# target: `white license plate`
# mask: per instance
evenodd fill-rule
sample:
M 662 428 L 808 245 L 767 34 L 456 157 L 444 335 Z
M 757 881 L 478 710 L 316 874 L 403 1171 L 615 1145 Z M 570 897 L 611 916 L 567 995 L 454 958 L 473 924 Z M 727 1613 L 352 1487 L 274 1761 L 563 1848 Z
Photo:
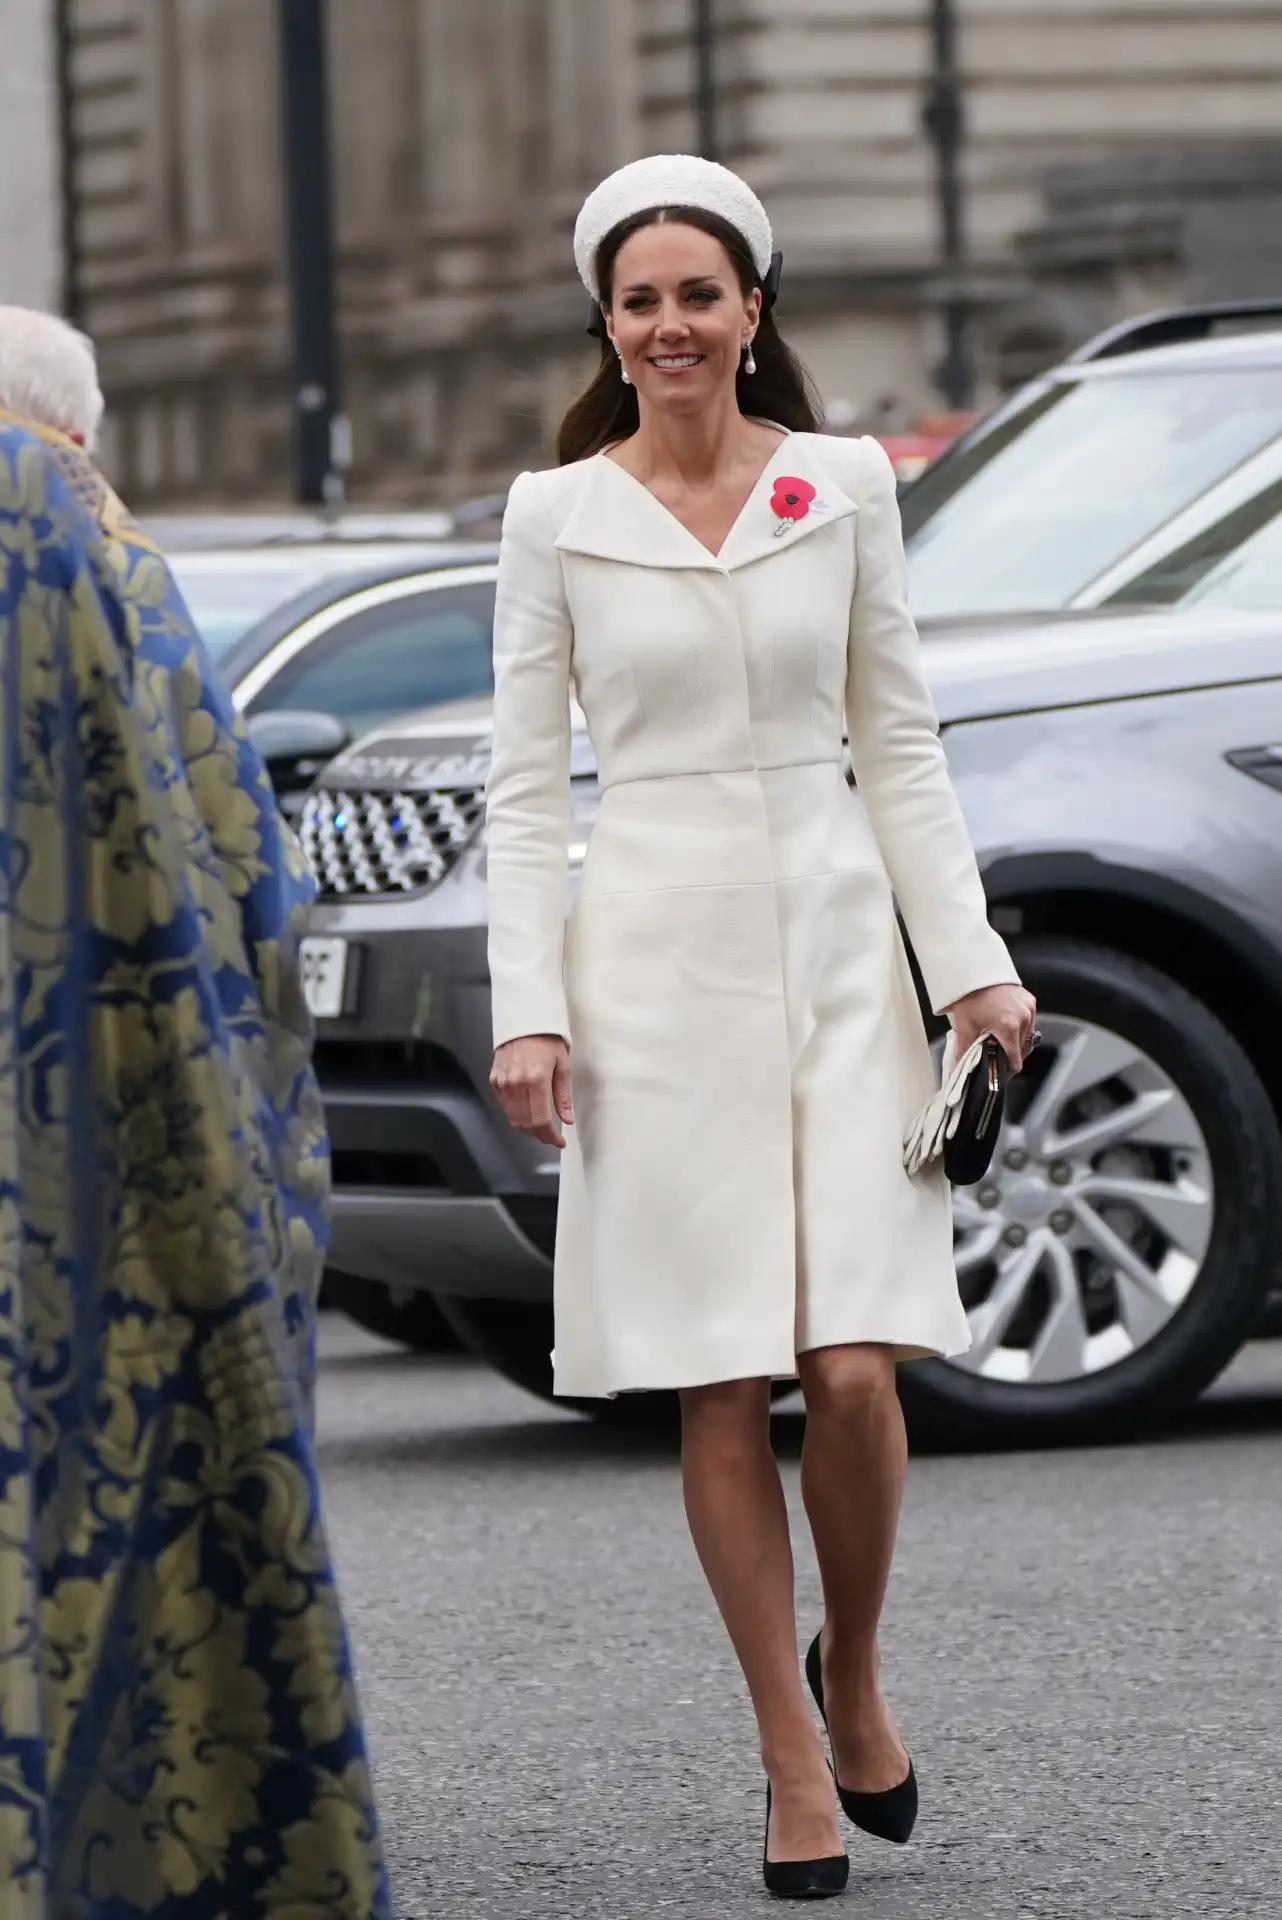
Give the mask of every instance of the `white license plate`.
M 300 942 L 300 964 L 304 996 L 311 1014 L 317 1018 L 336 1018 L 342 1015 L 347 961 L 347 943 L 345 939 L 308 936 Z

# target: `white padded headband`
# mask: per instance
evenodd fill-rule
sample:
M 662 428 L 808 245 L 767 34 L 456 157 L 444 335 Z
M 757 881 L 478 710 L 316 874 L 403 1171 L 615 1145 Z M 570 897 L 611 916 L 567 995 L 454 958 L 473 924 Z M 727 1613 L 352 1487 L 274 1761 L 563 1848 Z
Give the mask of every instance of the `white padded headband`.
M 763 279 L 769 270 L 773 248 L 772 230 L 764 206 L 748 185 L 729 169 L 700 157 L 688 155 L 654 155 L 623 166 L 598 185 L 583 204 L 574 232 L 574 254 L 579 273 L 593 300 L 601 299 L 596 273 L 596 256 L 602 240 L 622 221 L 654 208 L 689 206 L 720 216 L 741 234 Z

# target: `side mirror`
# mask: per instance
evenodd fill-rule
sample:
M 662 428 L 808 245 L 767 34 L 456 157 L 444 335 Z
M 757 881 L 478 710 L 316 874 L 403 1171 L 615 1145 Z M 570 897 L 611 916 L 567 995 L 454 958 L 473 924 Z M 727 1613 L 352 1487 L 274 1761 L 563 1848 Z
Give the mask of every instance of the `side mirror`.
M 323 767 L 349 744 L 350 736 L 342 722 L 328 712 L 280 709 L 252 716 L 248 722 L 248 733 L 265 761 L 270 779 L 287 814 L 296 811 L 302 795 Z

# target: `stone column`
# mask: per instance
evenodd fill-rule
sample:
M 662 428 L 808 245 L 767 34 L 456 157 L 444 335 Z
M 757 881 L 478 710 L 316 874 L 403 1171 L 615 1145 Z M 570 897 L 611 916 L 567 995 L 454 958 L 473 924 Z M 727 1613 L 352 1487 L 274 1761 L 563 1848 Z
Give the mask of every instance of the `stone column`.
M 4 0 L 3 57 L 0 61 L 0 302 L 55 310 L 61 304 L 62 278 L 58 118 L 55 78 L 52 12 L 49 0 Z

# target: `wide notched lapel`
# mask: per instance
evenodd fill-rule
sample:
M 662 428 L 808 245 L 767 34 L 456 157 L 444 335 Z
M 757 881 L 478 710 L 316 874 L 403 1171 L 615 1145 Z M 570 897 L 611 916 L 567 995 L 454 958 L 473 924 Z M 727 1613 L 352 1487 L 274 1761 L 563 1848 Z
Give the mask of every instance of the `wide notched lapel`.
M 723 571 L 722 565 L 646 487 L 608 458 L 600 455 L 588 463 L 575 500 L 554 542 L 558 550 L 639 566 Z
M 718 555 L 713 555 L 645 486 L 604 455 L 587 462 L 574 499 L 553 542 L 558 550 L 632 565 L 725 573 L 779 553 L 857 511 L 856 505 L 821 468 L 809 449 L 809 436 L 791 435 L 783 442 L 759 478 Z M 788 522 L 784 533 L 770 503 L 778 480 L 800 478 L 816 489 L 804 518 Z
M 835 484 L 811 453 L 808 436 L 793 435 L 781 445 L 761 477 L 721 551 L 720 564 L 729 571 L 778 554 L 858 511 L 855 502 Z M 802 479 L 815 489 L 815 496 L 802 519 L 783 523 L 770 504 L 778 484 L 789 479 Z

